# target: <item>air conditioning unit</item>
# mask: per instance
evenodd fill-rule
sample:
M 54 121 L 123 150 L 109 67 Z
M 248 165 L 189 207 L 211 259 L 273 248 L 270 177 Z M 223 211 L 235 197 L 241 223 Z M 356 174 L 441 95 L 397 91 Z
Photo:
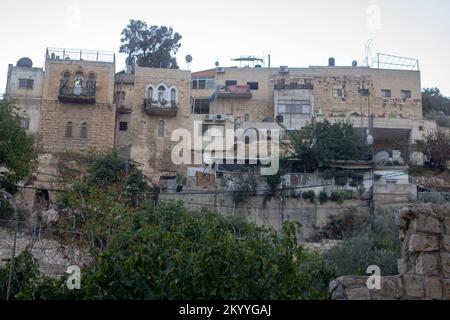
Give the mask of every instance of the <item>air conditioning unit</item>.
M 289 72 L 289 67 L 287 66 L 280 66 L 280 68 L 279 73 L 282 74 L 288 74 Z
M 217 73 L 225 73 L 225 68 L 223 67 L 217 67 Z
M 226 120 L 225 115 L 221 114 L 219 114 L 215 116 L 215 120 L 219 122 L 227 121 Z
M 210 114 L 206 114 L 204 118 L 206 122 L 207 121 L 214 121 L 216 117 L 215 115 Z

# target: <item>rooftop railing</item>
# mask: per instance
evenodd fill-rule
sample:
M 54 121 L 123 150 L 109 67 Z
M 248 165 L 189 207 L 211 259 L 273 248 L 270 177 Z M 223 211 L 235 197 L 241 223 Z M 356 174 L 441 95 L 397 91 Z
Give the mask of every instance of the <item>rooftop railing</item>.
M 115 52 L 99 51 L 87 50 L 75 49 L 53 48 L 47 48 L 46 55 L 46 60 L 63 60 L 68 61 L 72 60 L 77 61 L 101 62 L 110 63 L 115 63 Z

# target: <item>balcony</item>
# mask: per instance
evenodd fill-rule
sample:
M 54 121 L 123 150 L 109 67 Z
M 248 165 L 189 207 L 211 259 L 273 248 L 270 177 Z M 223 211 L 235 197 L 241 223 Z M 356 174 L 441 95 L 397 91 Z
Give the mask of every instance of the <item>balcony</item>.
M 291 83 L 277 82 L 276 84 L 275 82 L 274 89 L 277 90 L 312 90 L 314 89 L 314 85 L 310 83 Z
M 96 89 L 95 84 L 93 86 L 85 87 L 75 87 L 61 86 L 59 94 L 57 99 L 61 102 L 68 103 L 91 104 L 96 104 Z
M 216 91 L 216 95 L 218 99 L 251 99 L 252 97 L 252 92 L 250 91 L 250 87 L 247 85 L 240 86 L 236 85 L 231 85 L 219 89 Z
M 176 102 L 172 102 L 162 103 L 148 99 L 144 99 L 144 112 L 148 114 L 150 116 L 171 117 L 176 117 L 179 109 L 177 104 Z

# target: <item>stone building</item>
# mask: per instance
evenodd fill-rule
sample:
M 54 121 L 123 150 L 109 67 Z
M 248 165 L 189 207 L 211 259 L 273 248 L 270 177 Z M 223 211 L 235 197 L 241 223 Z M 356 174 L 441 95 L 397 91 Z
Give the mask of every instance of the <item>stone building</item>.
M 38 152 L 56 154 L 68 151 L 74 153 L 84 152 L 91 149 L 100 152 L 114 149 L 115 121 L 116 113 L 113 101 L 115 65 L 115 58 L 113 53 L 105 53 L 85 51 L 72 51 L 61 49 L 48 49 L 45 62 L 45 73 L 39 127 Z
M 23 190 L 19 196 L 24 202 L 28 210 L 33 213 L 51 211 L 55 198 L 55 192 L 48 191 L 62 187 L 58 182 L 60 174 L 59 169 L 60 155 L 64 153 L 77 154 L 91 150 L 99 152 L 105 152 L 114 148 L 116 109 L 113 99 L 114 87 L 115 58 L 114 53 L 96 51 L 57 49 L 47 49 L 44 68 L 33 68 L 33 62 L 28 58 L 21 58 L 15 66 L 10 65 L 8 69 L 6 94 L 6 98 L 16 101 L 22 116 L 22 127 L 26 128 L 28 133 L 36 136 L 38 158 L 37 167 L 33 175 L 32 184 Z
M 375 151 L 399 150 L 406 162 L 414 162 L 419 164 L 423 161 L 419 155 L 412 153 L 409 147 L 416 140 L 422 139 L 425 134 L 436 129 L 436 122 L 423 119 L 422 109 L 420 71 L 388 69 L 352 66 L 337 66 L 330 61 L 330 66 L 311 66 L 307 68 L 290 68 L 286 66 L 278 68 L 246 67 L 221 68 L 192 73 L 192 95 L 194 99 L 193 113 L 221 114 L 234 118 L 239 122 L 278 122 L 288 130 L 299 129 L 308 122 L 326 119 L 331 121 L 346 119 L 352 122 L 355 128 L 360 128 L 364 134 L 370 128 L 375 140 Z
M 31 59 L 27 58 L 21 58 L 14 67 L 11 63 L 8 67 L 7 82 L 5 93 L 5 97 L 14 99 L 19 107 L 22 118 L 21 126 L 26 129 L 28 133 L 37 136 L 39 128 L 40 112 L 41 101 L 43 92 L 44 76 L 44 69 L 33 67 L 33 63 Z

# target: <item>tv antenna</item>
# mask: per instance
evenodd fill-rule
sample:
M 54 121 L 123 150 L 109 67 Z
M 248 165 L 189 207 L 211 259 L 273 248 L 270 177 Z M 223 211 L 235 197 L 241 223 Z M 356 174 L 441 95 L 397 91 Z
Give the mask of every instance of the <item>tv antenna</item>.
M 371 46 L 373 42 L 373 39 L 369 39 L 366 43 L 362 59 L 361 60 L 360 65 L 363 66 L 370 67 L 372 62 L 372 59 Z
M 188 70 L 190 70 L 190 64 L 193 60 L 192 56 L 188 54 L 187 56 L 186 54 L 185 60 L 188 65 Z

